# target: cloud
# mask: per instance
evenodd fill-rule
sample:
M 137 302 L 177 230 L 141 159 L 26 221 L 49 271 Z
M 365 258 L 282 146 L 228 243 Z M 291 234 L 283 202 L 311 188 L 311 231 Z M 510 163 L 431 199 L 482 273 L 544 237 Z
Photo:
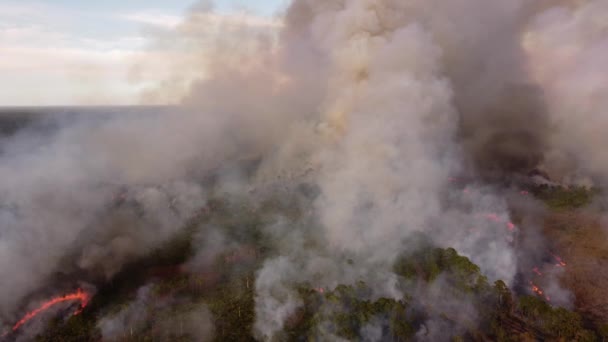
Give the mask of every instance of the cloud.
M 173 28 L 181 22 L 182 18 L 179 16 L 169 15 L 161 13 L 153 12 L 133 12 L 135 13 L 123 14 L 116 16 L 120 19 L 129 21 L 134 22 L 140 24 L 156 26 L 166 28 Z
M 37 4 L 9 3 L 5 3 L 0 6 L 0 16 L 3 24 L 17 22 L 23 20 L 21 19 L 26 17 L 30 19 L 38 22 L 50 19 L 49 18 L 49 8 L 41 4 Z M 47 16 L 44 15 L 46 12 Z
M 152 89 L 160 87 L 181 66 L 198 67 L 197 77 L 206 74 L 202 61 L 206 50 L 199 44 L 195 49 L 185 48 L 183 39 L 173 44 L 160 43 L 156 38 L 159 34 L 169 39 L 186 31 L 193 31 L 189 38 L 196 37 L 197 42 L 214 41 L 227 30 L 278 30 L 282 25 L 281 20 L 242 11 L 237 13 L 214 13 L 198 9 L 189 13 L 190 20 L 184 23 L 182 17 L 153 9 L 123 13 L 96 13 L 84 12 L 63 6 L 25 3 L 5 3 L 0 6 L 0 53 L 3 57 L 0 61 L 0 78 L 16 80 L 10 84 L 0 85 L 0 105 L 55 105 L 78 104 L 135 104 L 140 102 L 140 92 L 149 93 L 143 89 Z M 159 98 L 147 95 L 143 98 L 156 98 L 155 103 L 172 103 L 186 92 L 175 87 L 175 92 Z M 98 29 L 99 33 L 83 35 L 79 29 L 84 21 Z M 183 76 L 191 81 L 190 71 Z M 127 27 L 127 31 L 115 28 L 113 26 Z M 30 89 L 40 89 L 33 94 Z M 197 30 L 204 26 L 205 31 Z M 188 25 L 194 22 L 198 25 Z
M 7 57 L 0 60 L 0 74 L 13 82 L 0 84 L 0 104 L 19 105 L 60 105 L 68 103 L 93 104 L 108 101 L 116 103 L 126 103 L 130 101 L 129 96 L 135 96 L 136 90 L 121 85 L 116 80 L 124 79 L 127 71 L 123 61 L 128 56 L 128 52 L 119 50 L 104 52 L 100 52 L 83 49 L 70 49 L 0 48 L 0 54 Z
M 231 63 L 239 68 L 246 68 L 263 62 L 264 57 L 260 58 L 255 52 L 262 43 L 270 52 L 283 24 L 283 20 L 252 14 L 247 12 L 229 13 L 214 13 L 203 7 L 189 11 L 178 25 L 172 27 L 155 25 L 150 26 L 143 33 L 148 39 L 148 46 L 137 56 L 130 73 L 130 81 L 137 85 L 145 84 L 146 90 L 141 97 L 142 102 L 149 104 L 162 104 L 179 102 L 188 92 L 190 86 L 209 77 L 210 71 L 219 67 L 217 61 L 221 61 L 226 65 Z M 143 13 L 130 16 L 132 18 L 147 18 Z M 150 17 L 149 22 L 161 21 Z
M 205 21 L 208 25 L 215 26 L 239 26 L 256 27 L 281 28 L 283 24 L 281 19 L 262 16 L 247 12 L 225 13 L 221 13 L 206 11 L 194 11 L 190 13 L 191 17 L 198 21 Z M 148 25 L 168 29 L 175 29 L 183 23 L 183 17 L 175 15 L 169 15 L 160 11 L 154 11 L 149 10 L 145 11 L 133 12 L 125 14 L 118 14 L 116 18 L 133 22 L 140 24 Z
M 199 17 L 213 25 L 216 25 L 222 23 L 226 25 L 237 26 L 262 27 L 275 28 L 281 28 L 283 25 L 282 20 L 278 19 L 261 16 L 256 15 L 244 12 L 225 14 L 211 13 L 195 13 L 194 16 Z
M 128 66 L 132 54 L 143 45 L 143 38 L 136 35 L 106 38 L 102 36 L 83 36 L 77 31 L 71 30 L 71 26 L 79 24 L 72 18 L 81 18 L 68 8 L 28 4 L 2 4 L 0 8 L 0 50 L 0 78 L 13 80 L 0 86 L 0 105 L 51 105 L 108 103 L 117 104 L 132 103 L 139 89 L 127 82 Z

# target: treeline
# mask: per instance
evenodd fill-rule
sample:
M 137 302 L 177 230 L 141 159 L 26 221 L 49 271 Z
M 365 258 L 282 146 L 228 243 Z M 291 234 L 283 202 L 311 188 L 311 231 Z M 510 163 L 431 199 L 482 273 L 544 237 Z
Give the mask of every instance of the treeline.
M 536 296 L 517 296 L 501 281 L 490 284 L 477 265 L 451 248 L 438 248 L 421 235 L 411 240 L 416 249 L 406 251 L 395 260 L 392 270 L 397 279 L 401 298 L 375 298 L 371 285 L 361 282 L 340 285 L 332 289 L 320 289 L 310 284 L 293 284 L 294 291 L 299 295 L 302 305 L 287 320 L 278 341 L 317 341 L 332 337 L 356 341 L 372 336 L 384 341 L 407 341 L 432 334 L 433 326 L 440 326 L 444 337 L 449 336 L 455 341 L 598 341 L 607 335 L 586 329 L 579 313 L 555 307 Z M 197 338 L 179 331 L 163 332 L 163 321 L 179 316 L 203 305 L 212 313 L 216 341 L 254 341 L 253 326 L 255 319 L 255 274 L 266 258 L 275 253 L 272 242 L 262 231 L 278 213 L 291 218 L 300 215 L 296 205 L 274 202 L 262 203 L 253 208 L 244 203 L 212 200 L 210 212 L 189 222 L 183 233 L 146 257 L 127 266 L 112 281 L 102 284 L 90 305 L 78 316 L 71 316 L 65 321 L 60 317 L 50 321 L 44 332 L 37 337 L 37 341 L 98 341 L 102 338 L 98 325 L 100 319 L 124 309 L 137 298 L 137 289 L 150 285 L 149 297 L 141 312 L 140 323 L 120 336 L 119 341 L 193 341 Z M 203 272 L 186 272 L 180 267 L 194 253 L 193 238 L 206 225 L 220 226 L 235 244 L 216 257 L 216 261 Z M 441 298 L 436 298 L 432 288 L 440 289 Z M 457 305 L 442 305 L 447 301 Z
M 580 315 L 567 309 L 554 307 L 540 298 L 532 296 L 515 297 L 503 281 L 497 281 L 491 286 L 477 266 L 465 257 L 458 255 L 454 249 L 444 249 L 427 246 L 414 253 L 400 258 L 393 267 L 407 285 L 403 286 L 404 292 L 408 289 L 433 286 L 433 282 L 440 281 L 442 294 L 454 301 L 473 305 L 475 317 L 468 317 L 467 309 L 450 308 L 446 311 L 440 303 L 434 303 L 433 298 L 427 298 L 424 289 L 418 293 L 407 294 L 399 299 L 387 298 L 371 299 L 371 289 L 364 283 L 346 286 L 342 284 L 333 290 L 322 293 L 309 287 L 303 287 L 299 289 L 304 305 L 287 325 L 285 334 L 286 340 L 302 341 L 307 340 L 320 340 L 322 334 L 328 334 L 349 340 L 364 340 L 365 327 L 371 324 L 375 326 L 377 337 L 384 341 L 410 341 L 418 334 L 425 334 L 425 326 L 429 320 L 439 321 L 446 335 L 450 335 L 456 341 L 529 341 L 533 340 L 556 341 L 595 341 L 602 338 L 601 334 L 585 329 Z

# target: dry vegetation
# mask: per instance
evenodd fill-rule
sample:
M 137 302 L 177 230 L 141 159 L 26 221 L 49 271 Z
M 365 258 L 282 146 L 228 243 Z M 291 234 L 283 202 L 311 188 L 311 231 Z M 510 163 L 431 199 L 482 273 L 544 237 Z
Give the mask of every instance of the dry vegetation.
M 601 227 L 599 215 L 585 210 L 571 210 L 569 211 L 554 211 L 549 214 L 546 220 L 544 231 L 548 239 L 564 259 L 568 262 L 568 266 L 562 279 L 565 286 L 573 292 L 577 309 L 587 317 L 591 318 L 596 325 L 608 324 L 608 297 L 605 292 L 608 285 L 608 242 L 605 228 Z

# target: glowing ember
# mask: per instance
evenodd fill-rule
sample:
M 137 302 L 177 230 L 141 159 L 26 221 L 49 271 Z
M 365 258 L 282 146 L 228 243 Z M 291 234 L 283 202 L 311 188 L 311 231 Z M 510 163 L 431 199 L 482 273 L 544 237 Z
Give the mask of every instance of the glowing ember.
M 534 267 L 532 271 L 537 274 L 537 275 L 542 276 L 542 273 L 540 272 L 538 267 Z
M 537 294 L 542 296 L 543 295 L 543 291 L 537 286 L 533 284 L 535 283 L 531 283 L 532 288 L 533 292 L 537 293 Z
M 24 317 L 13 326 L 12 330 L 15 331 L 24 324 L 38 315 L 43 312 L 49 309 L 57 304 L 69 301 L 80 301 L 80 308 L 73 315 L 77 315 L 81 313 L 88 303 L 90 299 L 90 295 L 79 288 L 76 292 L 59 297 L 53 298 L 45 302 L 38 308 L 32 311 L 27 313 Z
M 548 301 L 550 301 L 550 297 L 544 294 L 544 291 L 541 289 L 536 285 L 532 282 L 530 282 L 531 288 L 533 292 L 542 297 L 543 297 Z
M 496 222 L 501 222 L 501 221 L 497 214 L 491 213 L 490 214 L 486 214 L 485 217 L 490 220 Z
M 567 265 L 563 260 L 562 258 L 556 255 L 552 254 L 552 255 L 555 259 L 557 262 L 558 263 L 554 266 L 561 267 L 565 267 Z
M 505 220 L 501 219 L 498 214 L 493 213 L 489 213 L 483 215 L 485 218 L 491 221 L 498 223 L 505 223 Z M 506 225 L 509 231 L 514 232 L 516 228 L 516 225 L 512 222 L 508 221 L 507 220 Z

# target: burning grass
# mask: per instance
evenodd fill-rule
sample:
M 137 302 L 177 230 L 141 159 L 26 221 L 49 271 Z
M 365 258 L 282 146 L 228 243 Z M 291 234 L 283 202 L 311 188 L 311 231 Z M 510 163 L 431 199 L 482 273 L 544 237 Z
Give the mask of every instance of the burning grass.
M 134 334 L 124 335 L 120 341 L 153 340 L 159 338 L 163 315 L 168 315 L 174 311 L 187 311 L 191 303 L 204 303 L 211 311 L 215 319 L 217 340 L 241 340 L 250 335 L 253 322 L 254 271 L 258 267 L 264 252 L 268 250 L 261 236 L 259 227 L 266 221 L 271 210 L 275 212 L 291 208 L 284 204 L 280 207 L 269 203 L 262 203 L 263 211 L 253 211 L 238 204 L 212 199 L 209 204 L 212 210 L 207 209 L 187 223 L 180 233 L 159 248 L 152 251 L 146 256 L 127 265 L 109 281 L 100 285 L 97 292 L 81 315 L 72 317 L 65 321 L 61 319 L 52 319 L 37 340 L 42 341 L 98 341 L 102 337 L 97 322 L 101 317 L 119 312 L 128 306 L 136 298 L 137 289 L 152 283 L 151 302 L 166 303 L 161 307 L 150 306 L 146 324 Z M 232 234 L 233 241 L 249 241 L 240 247 L 231 249 L 217 256 L 216 261 L 208 270 L 201 272 L 185 272 L 181 266 L 192 257 L 195 236 L 203 225 L 211 225 L 222 227 L 226 234 Z M 184 336 L 171 336 L 171 340 L 191 340 Z M 244 230 L 236 228 L 246 225 L 251 229 Z M 174 301 L 177 297 L 183 299 Z
M 287 322 L 283 339 L 293 341 L 314 338 L 321 330 L 352 341 L 361 339 L 362 328 L 368 324 L 380 324 L 383 338 L 398 341 L 409 341 L 430 316 L 463 333 L 459 336 L 466 340 L 508 340 L 501 337 L 527 335 L 538 339 L 555 340 L 560 339 L 571 340 L 595 335 L 582 327 L 580 316 L 564 309 L 555 309 L 540 298 L 525 296 L 516 301 L 515 296 L 501 281 L 490 286 L 477 266 L 451 249 L 442 249 L 429 247 L 403 257 L 395 265 L 395 270 L 407 282 L 416 281 L 426 289 L 439 280 L 451 285 L 450 298 L 471 298 L 482 319 L 478 322 L 466 317 L 455 317 L 437 305 L 418 301 L 414 295 L 407 295 L 399 300 L 388 298 L 371 299 L 371 289 L 364 283 L 345 285 L 321 291 L 308 284 L 301 284 L 298 289 L 303 305 Z M 245 272 L 241 270 L 235 273 L 235 266 L 224 261 L 214 268 L 220 277 L 206 287 L 197 285 L 206 281 L 193 274 L 182 274 L 157 280 L 148 303 L 169 303 L 169 306 L 149 304 L 143 316 L 146 321 L 142 328 L 125 335 L 121 341 L 157 340 L 162 334 L 160 330 L 164 319 L 199 303 L 207 306 L 213 315 L 215 327 L 215 341 L 253 341 L 252 328 L 254 320 L 254 291 L 253 280 L 255 267 Z M 109 310 L 120 311 L 126 304 L 119 295 L 106 297 L 96 299 L 96 305 L 86 310 L 84 315 L 72 317 L 67 322 L 51 321 L 45 333 L 39 337 L 39 341 L 94 341 L 99 339 L 100 334 L 95 323 L 100 314 L 108 314 Z M 132 297 L 134 289 L 147 283 L 150 279 L 130 278 L 137 283 L 124 281 L 114 285 L 111 291 Z M 185 335 L 170 335 L 171 340 L 182 341 L 192 340 Z
M 136 298 L 138 289 L 150 285 L 148 303 L 141 313 L 143 324 L 123 334 L 119 341 L 139 341 L 166 338 L 177 341 L 187 341 L 193 338 L 178 331 L 163 332 L 164 322 L 203 305 L 211 312 L 215 329 L 215 340 L 253 341 L 252 329 L 255 318 L 255 272 L 273 251 L 272 244 L 262 232 L 261 227 L 268 224 L 278 214 L 291 218 L 301 215 L 296 206 L 272 201 L 252 207 L 245 203 L 230 203 L 217 200 L 211 202 L 214 208 L 195 218 L 174 238 L 147 256 L 128 265 L 110 281 L 103 284 L 81 315 L 71 317 L 65 321 L 61 318 L 51 319 L 38 341 L 97 341 L 102 339 L 98 324 L 100 319 L 124 311 Z M 342 338 L 353 340 L 361 339 L 363 328 L 370 324 L 379 325 L 383 340 L 410 341 L 417 332 L 424 331 L 424 323 L 432 317 L 459 334 L 457 338 L 476 341 L 489 340 L 507 341 L 534 340 L 566 340 L 593 341 L 597 335 L 585 327 L 593 327 L 601 335 L 601 324 L 588 325 L 579 313 L 552 307 L 543 293 L 532 296 L 514 294 L 501 280 L 491 285 L 475 264 L 452 249 L 433 246 L 425 236 L 419 236 L 418 250 L 405 252 L 393 266 L 407 295 L 402 298 L 370 298 L 370 287 L 363 283 L 339 285 L 335 288 L 317 288 L 312 284 L 295 285 L 303 306 L 286 321 L 283 340 L 299 341 L 318 337 L 320 329 Z M 581 219 L 578 213 L 561 210 L 552 213 L 548 220 L 547 234 L 555 238 L 557 258 L 552 261 L 557 264 L 568 263 L 566 283 L 574 289 L 582 312 L 595 314 L 592 307 L 585 307 L 591 303 L 600 303 L 601 287 L 586 288 L 584 284 L 591 270 L 601 272 L 598 267 L 586 268 L 582 266 L 578 248 L 591 251 L 591 258 L 608 259 L 608 252 L 593 234 L 598 230 L 587 230 L 588 222 Z M 240 243 L 217 255 L 214 263 L 201 270 L 193 271 L 182 267 L 192 256 L 195 236 L 203 225 L 218 226 L 235 241 Z M 432 288 L 438 284 L 450 289 L 447 299 L 454 300 L 462 299 L 472 304 L 480 319 L 465 316 L 456 317 L 436 303 L 425 302 L 416 296 L 416 291 Z M 538 268 L 530 274 L 542 276 L 542 270 Z M 567 250 L 566 245 L 581 246 Z

